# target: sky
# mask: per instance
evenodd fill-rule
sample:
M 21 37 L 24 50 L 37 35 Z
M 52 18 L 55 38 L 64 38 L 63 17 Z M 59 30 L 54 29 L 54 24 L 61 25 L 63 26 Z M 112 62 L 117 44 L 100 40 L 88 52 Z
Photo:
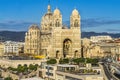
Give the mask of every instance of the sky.
M 63 21 L 64 24 L 68 25 L 69 24 L 65 22 L 67 22 L 70 20 L 70 16 L 73 10 L 74 9 L 76 8 L 78 10 L 81 17 L 81 27 L 82 31 L 91 32 L 89 31 L 100 32 L 118 33 L 120 33 L 120 0 L 50 0 L 50 4 L 52 9 L 52 13 L 56 8 L 60 9 L 62 15 Z M 30 25 L 35 24 L 40 25 L 40 22 L 42 17 L 47 11 L 47 5 L 49 4 L 49 0 L 0 0 L 0 31 L 6 30 L 11 31 L 27 31 Z

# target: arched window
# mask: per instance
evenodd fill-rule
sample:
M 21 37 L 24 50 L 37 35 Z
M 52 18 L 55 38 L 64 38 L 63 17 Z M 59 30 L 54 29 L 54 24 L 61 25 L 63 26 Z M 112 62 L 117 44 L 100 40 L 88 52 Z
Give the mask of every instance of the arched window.
M 61 26 L 60 25 L 60 23 L 58 19 L 57 18 L 55 25 L 57 27 Z
M 75 20 L 74 25 L 74 27 L 78 27 L 79 26 L 78 21 L 79 20 Z
M 52 26 L 52 23 L 50 23 L 50 26 Z
M 56 58 L 60 57 L 59 56 L 59 50 L 57 50 L 56 53 Z
M 60 26 L 60 22 L 58 20 L 57 24 L 58 28 Z
M 74 53 L 74 56 L 76 59 L 78 51 L 77 49 Z

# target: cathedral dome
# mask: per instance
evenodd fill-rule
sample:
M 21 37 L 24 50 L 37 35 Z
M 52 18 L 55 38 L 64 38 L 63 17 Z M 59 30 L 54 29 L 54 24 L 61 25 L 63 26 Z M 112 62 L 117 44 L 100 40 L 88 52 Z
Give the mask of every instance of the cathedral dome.
M 79 14 L 78 10 L 74 9 L 72 12 L 72 15 L 79 15 Z
M 59 9 L 57 7 L 54 11 L 54 15 L 60 15 L 61 14 Z
M 34 25 L 31 25 L 29 29 L 32 30 L 30 29 L 34 30 L 38 30 L 39 28 L 36 24 L 32 24 Z

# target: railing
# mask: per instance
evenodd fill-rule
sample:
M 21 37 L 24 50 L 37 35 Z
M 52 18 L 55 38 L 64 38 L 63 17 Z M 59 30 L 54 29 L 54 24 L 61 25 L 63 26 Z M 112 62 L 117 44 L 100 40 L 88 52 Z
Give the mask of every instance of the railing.
M 120 80 L 120 79 L 118 79 L 113 73 L 112 75 L 110 71 L 111 70 L 109 70 L 107 65 L 106 64 L 106 68 L 109 74 L 111 74 L 112 79 L 113 77 L 113 80 Z

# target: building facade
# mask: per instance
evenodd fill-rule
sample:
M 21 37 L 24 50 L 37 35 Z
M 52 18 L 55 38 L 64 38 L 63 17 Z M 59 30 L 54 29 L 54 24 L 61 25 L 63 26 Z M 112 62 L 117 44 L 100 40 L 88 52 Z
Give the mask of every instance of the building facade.
M 23 42 L 17 42 L 11 41 L 7 41 L 5 42 L 4 43 L 4 54 L 6 55 L 13 54 L 17 55 L 19 52 L 19 48 L 25 45 L 24 44 Z
M 31 25 L 27 33 L 26 32 L 25 40 L 24 53 L 31 54 L 39 54 L 40 52 L 40 30 L 38 26 L 34 24 L 35 25 Z
M 90 39 L 86 38 L 84 38 L 81 40 L 82 44 L 81 52 L 83 56 L 83 57 L 88 58 L 94 58 L 98 57 L 96 58 L 100 57 L 104 57 L 105 56 L 104 49 L 105 48 L 102 48 L 101 44 L 102 46 L 102 42 L 98 43 L 93 43 L 95 42 L 90 41 Z M 104 43 L 103 43 L 104 45 L 106 44 Z M 107 48 L 108 48 L 108 47 L 107 46 Z
M 92 36 L 90 37 L 90 41 L 95 42 L 103 41 L 108 40 L 112 40 L 112 37 L 107 35 L 102 35 L 104 36 Z
M 40 76 L 39 74 L 40 77 L 45 79 L 46 80 L 104 80 L 104 78 L 101 67 L 99 66 L 97 67 L 89 66 L 87 66 L 91 64 L 86 64 L 86 66 L 84 67 L 80 67 L 77 65 L 63 64 L 56 64 L 54 65 L 44 65 L 44 67 L 40 69 L 39 68 L 39 72 Z M 97 73 L 86 73 L 88 72 L 84 73 L 81 73 L 82 70 L 91 70 L 95 72 Z
M 26 33 L 25 42 L 25 51 L 26 49 L 25 53 L 35 54 L 44 55 L 47 57 L 54 57 L 58 58 L 65 57 L 80 57 L 81 55 L 81 35 L 80 26 L 81 28 L 80 18 L 81 18 L 78 11 L 75 9 L 73 10 L 71 15 L 70 18 L 70 28 L 68 28 L 65 26 L 63 26 L 62 21 L 62 15 L 59 9 L 57 7 L 54 11 L 54 12 L 51 11 L 51 7 L 52 6 L 48 5 L 47 12 L 42 18 L 41 23 L 40 30 L 37 25 L 36 28 L 38 29 L 33 30 L 33 28 L 30 32 L 31 27 Z M 30 52 L 31 48 L 29 48 L 35 45 L 36 44 L 38 46 L 37 50 L 36 48 L 37 53 L 36 54 L 35 50 Z M 38 31 L 38 35 L 33 32 L 34 31 Z M 37 39 L 36 43 L 35 43 L 34 39 L 36 38 Z M 32 39 L 34 42 L 31 42 Z M 28 33 L 32 32 L 31 33 L 31 34 Z M 35 37 L 35 38 L 32 38 L 34 37 Z
M 0 43 L 0 56 L 3 56 L 4 54 L 4 45 L 1 41 Z

